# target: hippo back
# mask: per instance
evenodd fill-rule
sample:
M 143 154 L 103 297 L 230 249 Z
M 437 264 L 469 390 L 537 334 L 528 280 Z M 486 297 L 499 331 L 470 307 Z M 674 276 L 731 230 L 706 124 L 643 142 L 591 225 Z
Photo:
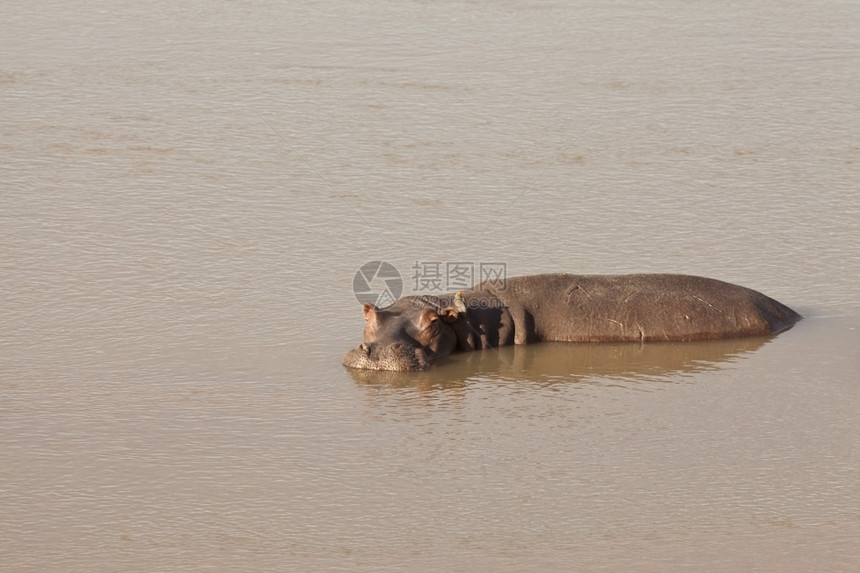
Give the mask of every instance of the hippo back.
M 800 315 L 779 302 L 751 289 L 717 280 L 694 276 L 666 274 L 594 275 L 546 274 L 508 279 L 504 290 L 494 290 L 509 308 L 516 326 L 515 343 L 522 344 L 537 341 L 599 342 L 646 341 L 683 341 L 708 340 L 773 334 L 789 328 L 800 319 Z M 475 288 L 492 291 L 494 286 L 487 284 Z

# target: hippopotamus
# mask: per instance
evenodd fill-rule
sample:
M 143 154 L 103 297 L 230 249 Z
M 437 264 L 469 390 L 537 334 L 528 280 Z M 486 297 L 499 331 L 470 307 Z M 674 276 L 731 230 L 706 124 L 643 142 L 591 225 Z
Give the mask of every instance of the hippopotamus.
M 463 352 L 514 344 L 520 345 L 544 341 L 558 341 L 578 343 L 620 342 L 684 342 L 772 335 L 788 329 L 801 319 L 800 315 L 785 305 L 754 290 L 714 279 L 687 275 L 667 274 L 596 275 L 542 274 L 481 283 L 469 290 L 437 295 L 405 296 L 383 310 L 367 302 L 362 307 L 366 323 L 363 342 L 346 354 L 343 363 L 348 368 L 400 371 L 424 370 L 440 359 L 454 352 Z

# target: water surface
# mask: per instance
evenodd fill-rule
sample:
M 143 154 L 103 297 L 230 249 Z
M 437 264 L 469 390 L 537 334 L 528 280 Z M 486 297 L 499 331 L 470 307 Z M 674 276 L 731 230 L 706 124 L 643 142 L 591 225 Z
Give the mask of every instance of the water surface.
M 4 2 L 0 12 L 0 382 L 0 567 L 5 571 L 572 571 L 853 571 L 860 557 L 860 386 L 860 286 L 860 7 L 846 2 L 680 3 L 453 2 L 291 3 L 266 1 L 99 4 Z M 758 289 L 800 311 L 807 319 L 779 337 L 687 345 L 546 345 L 456 356 L 420 375 L 349 373 L 339 363 L 362 334 L 361 310 L 351 291 L 354 272 L 371 259 L 390 261 L 411 288 L 414 262 L 505 262 L 509 275 L 563 271 L 581 273 L 680 272 L 710 276 Z

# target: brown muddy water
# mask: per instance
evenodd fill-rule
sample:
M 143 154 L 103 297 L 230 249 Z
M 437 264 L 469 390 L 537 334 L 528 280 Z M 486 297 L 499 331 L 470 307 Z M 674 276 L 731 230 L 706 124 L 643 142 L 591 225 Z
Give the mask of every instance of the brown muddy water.
M 860 4 L 849 2 L 408 2 L 3 2 L 0 12 L 0 569 L 11 572 L 126 571 L 858 571 L 860 548 Z M 429 372 L 414 375 L 348 372 L 340 364 L 345 352 L 360 341 L 363 319 L 352 289 L 357 268 L 376 259 L 397 267 L 408 293 L 428 263 L 504 263 L 508 275 L 561 271 L 579 273 L 684 272 L 740 283 L 778 299 L 807 316 L 795 329 L 773 338 L 680 345 L 543 345 L 452 357 Z

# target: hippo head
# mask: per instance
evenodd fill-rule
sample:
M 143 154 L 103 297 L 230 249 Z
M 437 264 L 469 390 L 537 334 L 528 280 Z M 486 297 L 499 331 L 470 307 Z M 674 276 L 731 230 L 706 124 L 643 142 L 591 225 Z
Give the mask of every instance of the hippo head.
M 457 347 L 457 336 L 449 324 L 455 321 L 460 313 L 453 307 L 443 308 L 426 298 L 407 297 L 382 310 L 369 303 L 362 305 L 366 323 L 363 343 L 346 354 L 343 364 L 351 368 L 374 370 L 407 371 L 425 370 L 433 361 L 452 352 Z

